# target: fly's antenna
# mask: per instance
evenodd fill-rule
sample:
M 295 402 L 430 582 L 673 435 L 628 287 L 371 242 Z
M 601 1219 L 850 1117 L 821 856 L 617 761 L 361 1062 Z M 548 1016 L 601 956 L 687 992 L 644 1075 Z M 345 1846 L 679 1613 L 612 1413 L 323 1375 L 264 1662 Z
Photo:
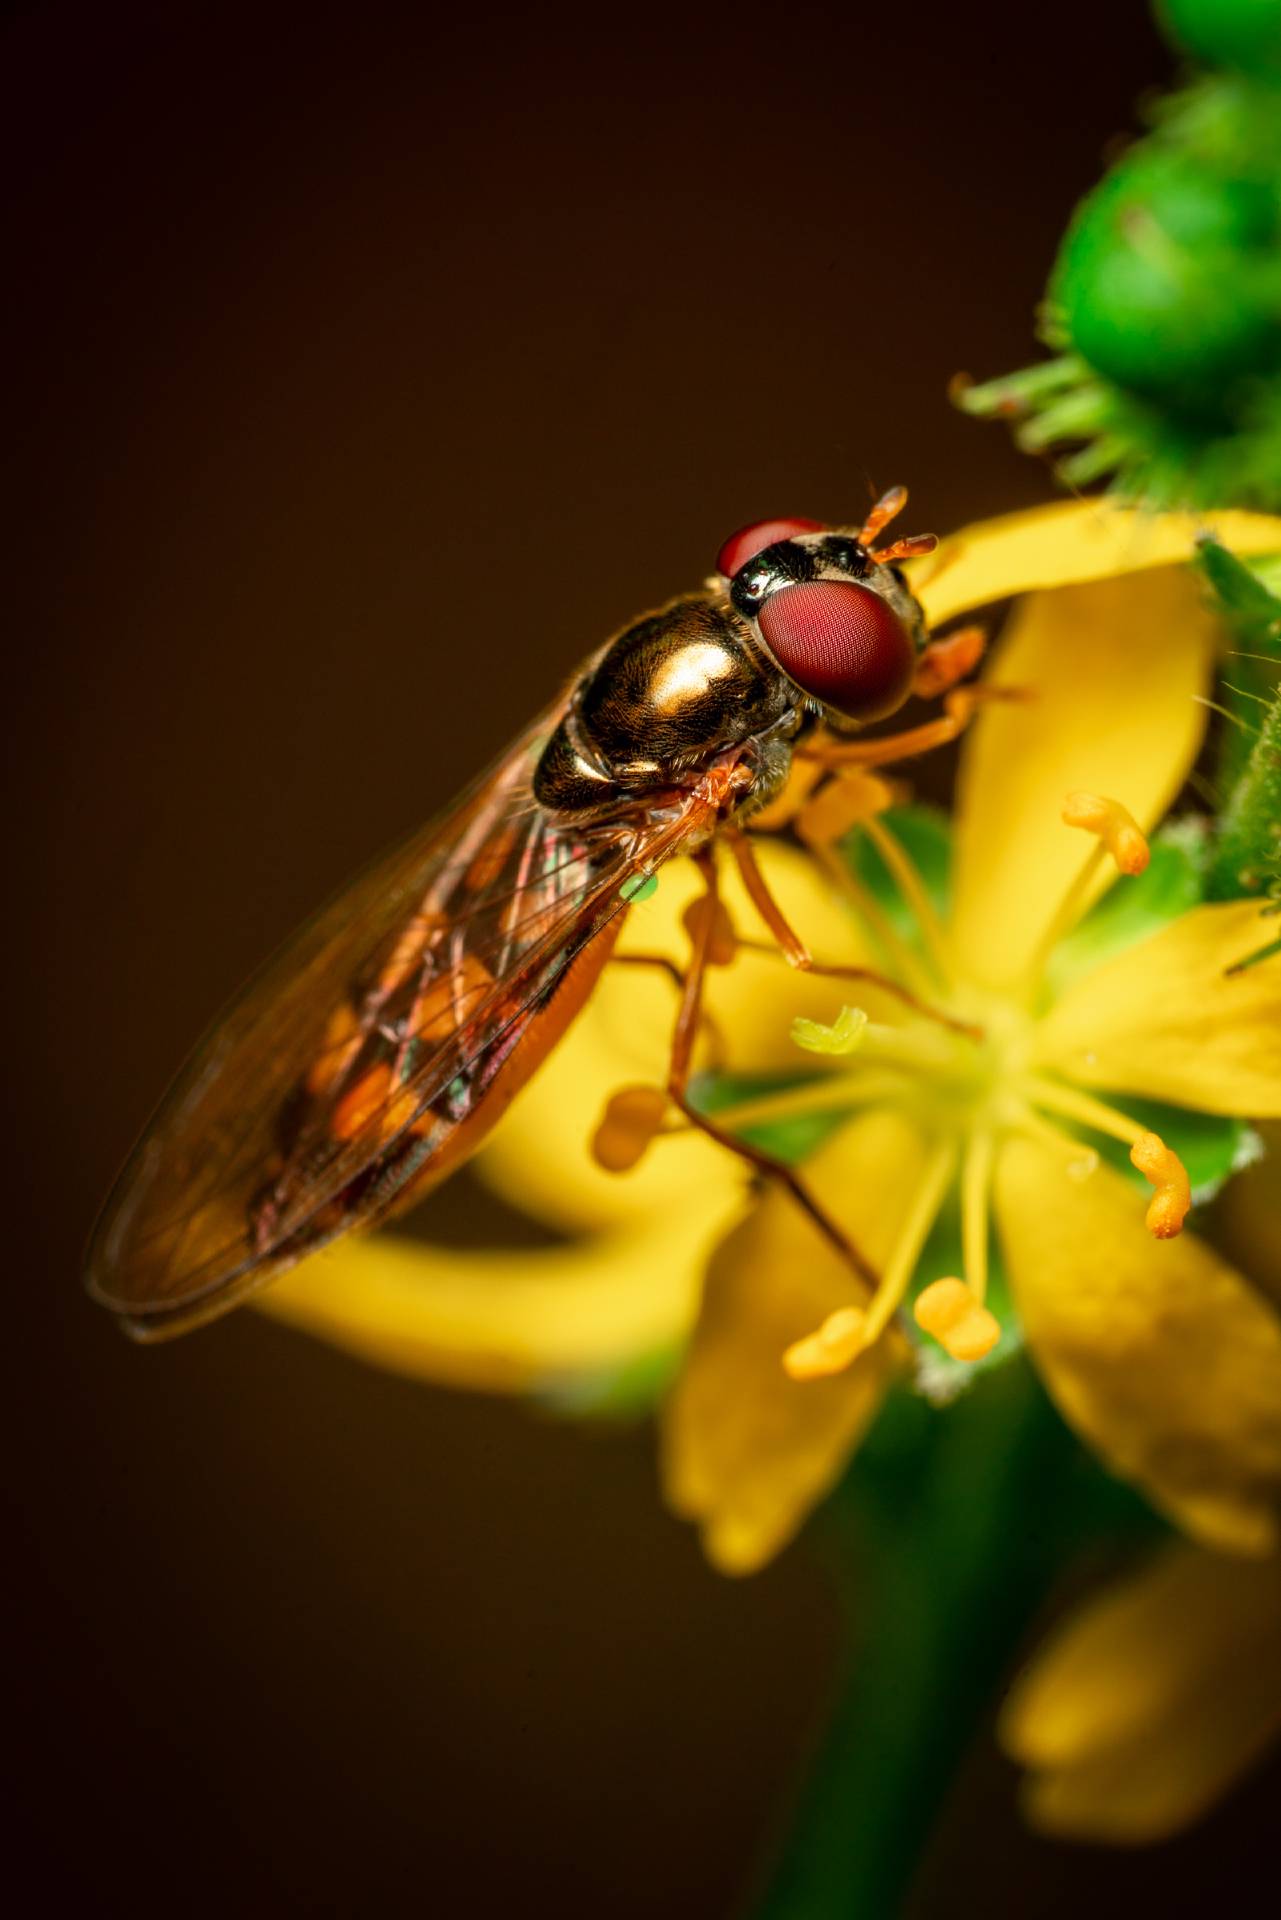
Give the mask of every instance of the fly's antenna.
M 931 552 L 938 545 L 937 536 L 929 534 L 902 537 L 883 549 L 877 549 L 873 544 L 885 527 L 902 511 L 908 500 L 907 489 L 900 485 L 886 491 L 869 512 L 858 534 L 859 542 L 868 550 L 872 560 L 878 564 L 887 564 L 903 559 Z

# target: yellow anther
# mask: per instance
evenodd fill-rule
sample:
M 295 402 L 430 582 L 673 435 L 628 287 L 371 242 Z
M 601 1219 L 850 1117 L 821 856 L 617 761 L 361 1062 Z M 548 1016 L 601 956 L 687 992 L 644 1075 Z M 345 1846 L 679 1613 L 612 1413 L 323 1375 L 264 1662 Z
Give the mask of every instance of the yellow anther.
M 992 1350 L 1000 1340 L 1000 1325 L 994 1315 L 980 1303 L 968 1285 L 958 1277 L 938 1279 L 925 1288 L 915 1301 L 914 1316 L 918 1325 L 940 1343 L 952 1358 L 966 1362 L 976 1361 Z
M 860 1308 L 849 1306 L 834 1311 L 815 1332 L 792 1344 L 783 1354 L 783 1366 L 791 1378 L 799 1382 L 823 1378 L 843 1371 L 857 1358 L 863 1347 L 866 1315 Z
M 698 948 L 704 936 L 709 915 L 712 922 L 706 952 L 707 965 L 727 966 L 733 963 L 738 950 L 738 941 L 731 918 L 723 903 L 707 894 L 703 894 L 689 904 L 682 915 L 682 923 L 692 946 Z
M 1122 874 L 1132 877 L 1142 873 L 1149 864 L 1150 852 L 1147 840 L 1131 814 L 1120 802 L 1083 791 L 1067 794 L 1063 805 L 1061 817 L 1065 825 L 1086 830 L 1096 835 L 1106 847 Z
M 846 1055 L 855 1051 L 862 1042 L 869 1023 L 868 1016 L 862 1009 L 843 1006 L 835 1023 L 829 1026 L 804 1016 L 797 1016 L 792 1022 L 791 1037 L 794 1044 L 807 1051 L 829 1055 Z
M 1192 1203 L 1189 1176 L 1181 1160 L 1155 1133 L 1145 1132 L 1135 1142 L 1130 1151 L 1131 1162 L 1155 1188 L 1145 1216 L 1148 1229 L 1158 1239 L 1172 1238 L 1180 1233 Z
M 874 817 L 892 804 L 894 796 L 890 783 L 870 770 L 856 767 L 843 770 L 832 778 L 798 811 L 795 828 L 806 843 L 830 844 L 840 839 L 853 827 Z
M 609 1172 L 627 1172 L 637 1164 L 660 1129 L 666 1113 L 667 1095 L 662 1088 L 639 1085 L 620 1089 L 609 1099 L 592 1141 L 591 1151 L 598 1164 Z

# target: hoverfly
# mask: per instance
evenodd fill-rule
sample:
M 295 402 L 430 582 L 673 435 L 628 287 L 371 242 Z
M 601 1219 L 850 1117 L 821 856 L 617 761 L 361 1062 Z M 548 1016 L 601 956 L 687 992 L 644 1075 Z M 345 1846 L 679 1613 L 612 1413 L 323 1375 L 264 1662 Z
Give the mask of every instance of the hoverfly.
M 810 957 L 775 906 L 738 826 L 781 793 L 796 755 L 877 764 L 956 736 L 977 690 L 955 687 L 946 716 L 902 735 L 856 742 L 860 728 L 899 709 L 911 691 L 941 693 L 973 665 L 982 642 L 971 630 L 930 645 L 922 612 L 896 562 L 934 546 L 933 535 L 874 544 L 907 497 L 899 487 L 882 498 L 856 533 L 801 519 L 755 522 L 722 545 L 715 578 L 629 625 L 599 651 L 460 803 L 366 873 L 287 944 L 234 1003 L 178 1076 L 117 1183 L 90 1244 L 88 1287 L 136 1339 L 156 1339 L 202 1324 L 346 1230 L 378 1223 L 415 1200 L 473 1152 L 573 1019 L 607 962 L 630 904 L 664 862 L 681 853 L 698 857 L 715 908 L 714 838 L 729 839 L 755 904 L 791 961 L 806 966 Z M 784 1179 L 861 1269 L 856 1250 L 818 1213 L 794 1174 L 721 1132 L 689 1103 L 685 1089 L 713 918 L 704 914 L 683 986 L 667 1092 L 691 1121 Z

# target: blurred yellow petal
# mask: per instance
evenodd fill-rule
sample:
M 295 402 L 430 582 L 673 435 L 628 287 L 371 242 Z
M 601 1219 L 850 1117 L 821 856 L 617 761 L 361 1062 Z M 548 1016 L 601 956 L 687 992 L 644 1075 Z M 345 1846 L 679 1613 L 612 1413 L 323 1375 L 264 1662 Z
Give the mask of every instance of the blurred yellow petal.
M 1141 1229 L 1142 1198 L 1131 1184 L 1103 1164 L 1083 1181 L 1068 1174 L 1063 1156 L 1039 1142 L 1012 1138 L 999 1151 L 995 1189 L 996 1214 L 1017 1307 L 1038 1369 L 1063 1415 L 1118 1474 L 1139 1483 L 1154 1503 L 1197 1539 L 1225 1551 L 1259 1555 L 1275 1548 L 1281 1496 L 1281 1324 L 1272 1308 L 1210 1248 L 1191 1234 L 1158 1243 Z
M 1281 957 L 1225 977 L 1225 969 L 1249 950 L 1258 921 L 1258 901 L 1239 901 L 1193 909 L 1079 978 L 1037 1027 L 1035 1060 L 1085 1084 L 1136 1093 L 1215 1113 L 1281 1117 Z
M 981 607 L 1028 591 L 1105 579 L 1169 565 L 1189 558 L 1198 535 L 1210 531 L 1229 549 L 1240 554 L 1281 552 L 1281 519 L 1261 514 L 1225 511 L 1201 516 L 1148 513 L 1091 500 L 1056 503 L 987 520 L 944 538 L 932 554 L 909 565 L 912 589 L 924 606 L 931 627 Z
M 853 1299 L 849 1270 L 789 1196 L 772 1189 L 719 1248 L 709 1270 L 701 1313 L 681 1378 L 671 1396 L 664 1418 L 664 1477 L 670 1504 L 700 1525 L 708 1557 L 725 1573 L 746 1573 L 759 1567 L 785 1544 L 843 1471 L 846 1459 L 876 1414 L 895 1363 L 885 1339 L 839 1376 L 799 1383 L 784 1373 L 783 1351 Z M 884 1262 L 925 1162 L 918 1132 L 899 1113 L 872 1112 L 855 1120 L 805 1164 L 805 1180 L 855 1237 L 873 1263 Z
M 260 1297 L 263 1311 L 391 1370 L 412 1377 L 495 1391 L 556 1389 L 668 1348 L 684 1338 L 696 1308 L 701 1277 L 712 1249 L 742 1209 L 743 1200 L 722 1190 L 700 1206 L 658 1217 L 649 1225 L 551 1248 L 472 1252 L 426 1246 L 396 1234 L 352 1235 L 289 1272 Z
M 1168 1549 L 1143 1572 L 1097 1595 L 1068 1619 L 1017 1680 L 1001 1716 L 999 1735 L 1008 1752 L 1035 1775 L 1025 1786 L 1023 1801 L 1032 1823 L 1054 1834 L 1113 1843 L 1145 1843 L 1173 1834 L 1213 1806 L 1281 1728 L 1281 1558 L 1251 1564 L 1223 1559 L 1181 1544 Z
M 1200 583 L 1187 569 L 1167 569 L 1034 595 L 1017 606 L 997 653 L 991 680 L 1029 689 L 1030 699 L 982 708 L 965 740 L 958 782 L 952 953 L 964 976 L 997 987 L 1021 978 L 1070 886 L 1094 848 L 1093 838 L 1064 826 L 1060 814 L 1068 791 L 1084 789 L 1122 801 L 1146 832 L 1175 797 L 1197 752 L 1207 714 L 1197 697 L 1208 692 L 1216 625 L 1203 607 Z M 1101 870 L 1096 891 L 1108 884 Z
M 683 1135 L 658 1139 L 635 1169 L 618 1175 L 601 1170 L 590 1156 L 590 1142 L 609 1095 L 624 1084 L 664 1084 L 679 996 L 672 980 L 655 968 L 611 964 L 569 1032 L 505 1116 L 476 1166 L 482 1178 L 513 1205 L 564 1231 L 596 1231 L 692 1206 L 743 1183 L 742 1163 L 704 1139 Z M 734 1072 L 801 1071 L 805 1063 L 790 1039 L 791 1021 L 799 1013 L 830 1020 L 840 1009 L 843 983 L 798 974 L 779 956 L 743 951 L 730 967 L 709 969 L 705 1002 L 728 1046 L 724 1064 Z M 851 916 L 807 855 L 764 839 L 758 846 L 759 859 L 782 906 L 818 957 L 859 958 Z M 693 863 L 681 860 L 660 871 L 658 892 L 631 909 L 617 950 L 622 954 L 659 953 L 684 967 L 690 947 L 680 917 L 702 888 Z M 725 900 L 742 937 L 768 939 L 728 860 L 721 861 Z M 707 1065 L 712 1049 L 704 1038 L 695 1063 Z

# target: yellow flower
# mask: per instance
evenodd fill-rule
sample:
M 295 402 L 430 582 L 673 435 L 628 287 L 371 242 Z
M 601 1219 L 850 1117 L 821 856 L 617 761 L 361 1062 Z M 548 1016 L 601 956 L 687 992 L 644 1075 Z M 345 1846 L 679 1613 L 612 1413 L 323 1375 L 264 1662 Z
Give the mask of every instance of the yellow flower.
M 860 1009 L 841 1015 L 832 981 L 790 974 L 773 956 L 746 951 L 710 982 L 712 1033 L 722 1036 L 735 1075 L 797 1073 L 793 1023 L 826 1071 L 772 1099 L 738 1107 L 734 1124 L 853 1115 L 804 1162 L 804 1180 L 882 1276 L 875 1299 L 785 1193 L 751 1198 L 740 1167 L 706 1139 L 685 1132 L 657 1142 L 635 1171 L 605 1173 L 587 1149 L 606 1093 L 620 1084 L 661 1081 L 672 1014 L 671 986 L 637 969 L 614 968 L 556 1054 L 509 1113 L 483 1160 L 481 1172 L 506 1197 L 574 1239 L 536 1254 L 446 1254 L 389 1238 L 337 1249 L 281 1282 L 263 1301 L 270 1310 L 407 1370 L 478 1385 L 565 1388 L 683 1337 L 699 1306 L 689 1355 L 664 1417 L 664 1474 L 672 1504 L 699 1524 L 711 1558 L 728 1571 L 758 1566 L 826 1492 L 875 1413 L 887 1381 L 923 1347 L 925 1379 L 982 1355 L 998 1331 L 986 1299 L 990 1198 L 1023 1336 L 1067 1419 L 1117 1469 L 1192 1532 L 1229 1551 L 1266 1551 L 1281 1485 L 1281 1322 L 1235 1270 L 1191 1236 L 1152 1238 L 1131 1184 L 1080 1143 L 1080 1130 L 1124 1138 L 1155 1187 L 1148 1217 L 1154 1235 L 1177 1236 L 1190 1197 L 1180 1164 L 1125 1100 L 1157 1100 L 1210 1114 L 1281 1115 L 1281 963 L 1224 978 L 1256 932 L 1257 904 L 1194 907 L 1131 944 L 1087 948 L 1071 937 L 1108 882 L 1095 841 L 1064 824 L 1064 800 L 1130 868 L 1191 767 L 1202 732 L 1214 634 L 1184 566 L 1194 529 L 1086 504 L 1016 514 L 949 540 L 913 576 L 933 625 L 1018 594 L 991 677 L 1032 694 L 984 708 L 966 740 L 959 777 L 952 901 L 945 925 L 894 836 L 875 818 L 874 796 L 863 821 L 907 906 L 896 926 L 866 900 L 860 921 L 806 857 L 777 846 L 770 883 L 813 951 L 824 959 L 889 968 L 918 1004 L 859 987 Z M 621 949 L 682 953 L 679 913 L 696 894 L 692 869 L 666 870 L 655 901 L 633 910 Z M 940 1208 L 959 1191 L 965 1276 L 917 1271 Z M 1222 516 L 1217 534 L 1238 552 L 1281 547 L 1281 522 L 1240 514 Z M 753 914 L 735 882 L 725 894 L 738 926 Z M 900 1309 L 917 1288 L 915 1328 Z
M 1047 1833 L 1116 1844 L 1139 1844 L 1163 1839 L 1206 1813 L 1281 1731 L 1281 1556 L 1259 1562 L 1227 1560 L 1182 1543 L 1171 1545 L 1145 1570 L 1095 1596 L 1064 1623 L 1016 1682 L 1001 1714 L 999 1730 L 1004 1746 L 1028 1771 L 1021 1798 L 1029 1822 Z
M 1027 1770 L 1020 1799 L 1029 1822 L 1047 1833 L 1103 1843 L 1139 1844 L 1166 1839 L 1210 1810 L 1281 1733 L 1281 1554 L 1258 1561 L 1223 1558 L 1181 1542 L 1164 1546 L 1146 1567 L 1086 1598 L 1036 1651 L 1007 1696 L 998 1723 L 999 1737 L 1011 1757 Z M 1281 1197 L 1273 1167 L 1262 1161 L 1234 1180 L 1215 1213 L 1218 1242 L 1241 1251 L 1253 1281 L 1281 1303 Z M 1281 1130 L 1270 1127 L 1271 1145 L 1281 1145 Z

